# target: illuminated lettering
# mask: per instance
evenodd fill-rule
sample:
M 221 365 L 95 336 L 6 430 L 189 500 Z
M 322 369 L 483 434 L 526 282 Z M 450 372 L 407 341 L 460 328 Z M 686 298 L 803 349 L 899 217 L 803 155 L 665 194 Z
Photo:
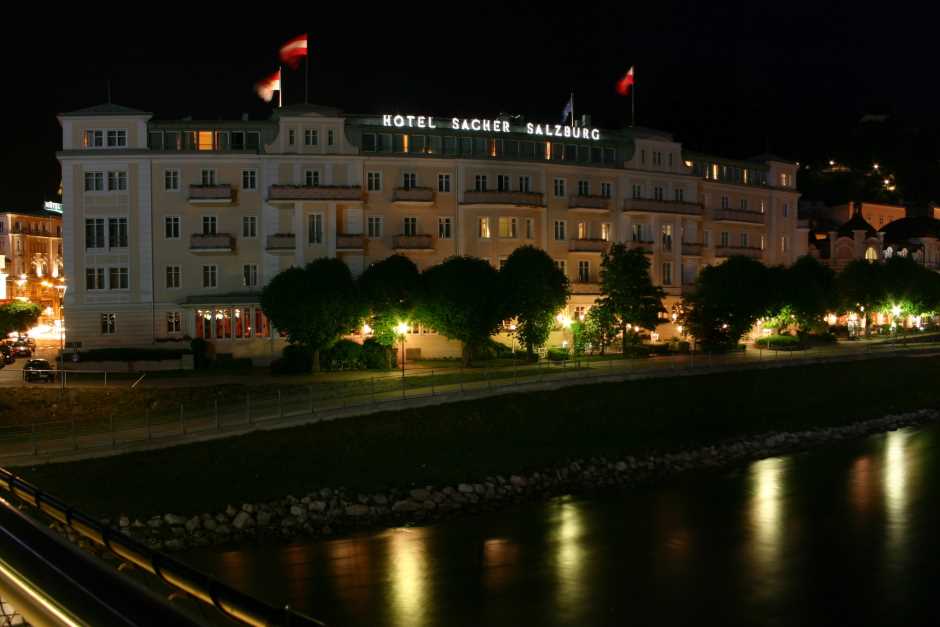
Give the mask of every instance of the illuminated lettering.
M 596 141 L 600 139 L 600 129 L 586 127 L 570 126 L 559 124 L 546 124 L 526 123 L 524 127 L 511 127 L 509 121 L 497 119 L 469 118 L 451 117 L 450 122 L 451 130 L 474 131 L 488 133 L 524 133 L 529 135 L 590 140 Z M 429 115 L 414 115 L 382 114 L 381 126 L 408 127 L 417 127 L 423 129 L 438 129 L 434 117 Z
M 571 137 L 571 133 L 572 129 L 570 126 L 565 126 L 563 129 L 563 133 L 564 137 L 569 138 Z
M 559 137 L 560 137 L 562 133 L 561 131 L 562 125 L 556 123 L 555 127 L 554 136 Z
M 399 127 L 405 126 L 404 125 L 404 120 L 403 116 L 399 115 L 395 115 L 393 119 L 394 126 Z
M 471 130 L 468 121 L 464 118 L 461 123 L 461 130 Z
M 599 140 L 600 138 L 600 134 L 598 129 L 591 129 L 591 139 L 595 140 Z
M 458 118 L 454 117 L 453 119 L 452 117 L 452 129 L 455 130 L 459 130 L 460 128 L 460 121 Z
M 428 116 L 428 128 L 432 129 L 436 129 L 437 128 L 434 123 L 433 116 Z
M 527 123 L 526 128 L 527 135 L 528 134 L 534 134 L 534 125 L 531 123 Z
M 482 130 L 485 131 L 490 131 L 491 127 L 490 120 L 483 120 L 482 123 Z
M 392 124 L 392 119 L 391 121 L 392 116 L 390 114 L 386 114 L 384 115 L 383 116 L 383 126 L 391 126 Z
M 426 117 L 424 116 L 418 116 L 417 119 L 417 126 L 420 128 L 426 128 Z
M 413 127 L 414 120 L 415 116 L 413 115 L 408 115 L 407 118 L 407 124 L 409 127 Z
M 472 119 L 470 123 L 470 125 L 471 129 L 477 131 L 481 130 L 481 126 L 480 121 L 479 119 Z

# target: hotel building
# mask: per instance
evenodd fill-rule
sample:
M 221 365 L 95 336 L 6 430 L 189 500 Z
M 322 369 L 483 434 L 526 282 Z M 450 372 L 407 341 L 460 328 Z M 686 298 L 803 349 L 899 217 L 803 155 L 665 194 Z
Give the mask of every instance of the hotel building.
M 62 214 L 59 203 L 46 203 L 43 208 L 23 210 L 0 210 L 0 300 L 25 299 L 38 305 L 43 309 L 43 320 L 50 323 L 59 316 L 60 293 L 56 286 L 61 284 L 60 279 L 64 277 L 63 267 Z
M 688 152 L 668 133 L 638 128 L 607 130 L 592 128 L 587 118 L 576 128 L 529 122 L 513 117 L 470 119 L 416 115 L 353 115 L 323 106 L 303 105 L 281 108 L 265 121 L 158 121 L 149 113 L 108 104 L 61 115 L 65 258 L 70 289 L 66 292 L 67 338 L 85 348 L 116 345 L 142 346 L 189 337 L 207 338 L 216 352 L 267 360 L 278 355 L 284 343 L 257 306 L 261 287 L 281 270 L 324 256 L 341 258 L 357 276 L 371 263 L 400 252 L 424 269 L 453 255 L 477 255 L 498 267 L 516 247 L 530 243 L 547 251 L 572 282 L 569 316 L 581 315 L 597 298 L 601 255 L 612 242 L 624 242 L 649 254 L 653 279 L 668 293 L 667 307 L 688 290 L 701 267 L 744 254 L 769 264 L 787 264 L 806 252 L 807 232 L 797 224 L 796 165 L 768 155 L 743 162 Z M 418 328 L 407 346 L 427 357 L 460 354 L 457 344 Z M 674 331 L 665 319 L 662 331 L 668 338 Z

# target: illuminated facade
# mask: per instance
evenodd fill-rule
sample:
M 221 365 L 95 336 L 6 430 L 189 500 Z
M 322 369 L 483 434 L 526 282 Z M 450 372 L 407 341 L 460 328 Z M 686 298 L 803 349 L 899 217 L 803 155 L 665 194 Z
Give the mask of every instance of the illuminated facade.
M 325 107 L 306 105 L 279 109 L 270 120 L 221 122 L 155 121 L 149 113 L 107 105 L 61 115 L 65 256 L 68 273 L 69 339 L 84 346 L 139 345 L 188 337 L 206 337 L 218 352 L 264 360 L 279 354 L 283 343 L 257 307 L 260 288 L 281 270 L 324 256 L 342 258 L 356 276 L 373 262 L 395 253 L 406 254 L 423 270 L 455 254 L 480 256 L 497 267 L 520 245 L 531 244 L 546 250 L 570 279 L 573 293 L 568 313 L 572 318 L 584 313 L 597 296 L 601 254 L 613 241 L 624 242 L 649 254 L 653 279 L 669 294 L 667 307 L 686 291 L 701 268 L 741 253 L 769 264 L 789 263 L 806 251 L 806 237 L 797 237 L 796 165 L 770 156 L 740 162 L 685 152 L 670 134 L 644 129 L 598 130 L 585 118 L 577 128 L 506 116 L 486 119 L 409 115 L 351 115 Z M 407 347 L 427 356 L 459 355 L 458 344 L 417 328 Z
M 26 299 L 41 306 L 44 311 L 43 317 L 49 322 L 59 316 L 60 295 L 55 286 L 60 285 L 64 276 L 63 267 L 62 215 L 59 205 L 48 202 L 44 208 L 35 210 L 0 211 L 0 254 L 4 259 L 5 268 L 0 266 L 0 278 L 6 277 L 0 299 Z

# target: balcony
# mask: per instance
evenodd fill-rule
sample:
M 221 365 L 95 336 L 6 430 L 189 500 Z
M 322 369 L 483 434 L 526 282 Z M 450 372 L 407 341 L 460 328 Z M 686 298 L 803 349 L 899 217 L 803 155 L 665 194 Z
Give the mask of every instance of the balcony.
M 349 201 L 361 201 L 363 197 L 362 186 L 313 186 L 291 185 L 271 185 L 269 189 L 268 202 L 320 201 L 344 200 Z
M 746 210 L 726 209 L 713 209 L 713 219 L 716 221 L 751 224 L 763 224 L 765 214 L 760 212 Z
M 266 251 L 273 254 L 293 254 L 296 247 L 296 236 L 291 233 L 286 234 L 276 234 L 267 236 Z
M 570 211 L 597 212 L 607 212 L 610 208 L 610 199 L 602 196 L 577 195 L 569 198 L 568 206 Z
M 413 187 L 409 188 L 398 188 L 394 190 L 393 197 L 393 202 L 397 204 L 420 205 L 428 206 L 433 204 L 434 200 L 434 189 L 425 187 Z
M 189 185 L 189 202 L 193 204 L 231 204 L 234 200 L 234 192 L 231 185 L 226 184 L 224 185 Z
M 609 241 L 601 239 L 586 239 L 573 239 L 569 241 L 569 252 L 584 252 L 601 253 L 606 252 L 610 244 Z
M 743 246 L 717 246 L 715 252 L 715 256 L 718 257 L 744 256 L 757 259 L 762 259 L 763 250 L 759 247 Z
M 361 251 L 365 249 L 366 245 L 366 238 L 361 234 L 337 234 L 336 239 L 336 251 Z
M 638 249 L 647 254 L 652 254 L 654 242 L 645 240 L 631 240 L 624 243 L 629 250 Z
M 190 252 L 197 254 L 229 254 L 234 252 L 235 248 L 235 239 L 232 235 L 226 234 L 192 234 L 190 240 Z
M 680 201 L 657 200 L 651 199 L 634 199 L 630 198 L 625 200 L 623 210 L 626 212 L 649 213 L 660 213 L 690 215 L 702 215 L 703 211 L 702 206 L 696 203 L 691 203 Z
M 431 234 L 418 234 L 416 235 L 399 235 L 394 237 L 393 242 L 393 247 L 395 251 L 410 252 L 434 252 L 434 246 Z
M 682 250 L 682 255 L 693 256 L 701 256 L 703 251 L 704 245 L 701 243 L 697 243 L 681 242 Z
M 544 206 L 541 193 L 532 192 L 508 191 L 465 191 L 463 204 L 474 205 L 508 205 L 522 207 L 539 207 Z
M 600 284 L 596 282 L 588 281 L 572 280 L 570 284 L 571 293 L 579 295 L 598 295 L 601 293 Z

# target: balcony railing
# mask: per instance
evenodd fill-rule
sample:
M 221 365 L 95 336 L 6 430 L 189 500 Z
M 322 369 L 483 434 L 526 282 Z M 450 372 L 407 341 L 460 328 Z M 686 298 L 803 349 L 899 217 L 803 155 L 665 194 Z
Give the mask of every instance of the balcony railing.
M 685 255 L 700 256 L 703 251 L 703 247 L 704 247 L 702 243 L 696 243 L 682 242 L 682 254 Z
M 650 254 L 653 252 L 653 248 L 654 242 L 645 240 L 632 240 L 625 242 L 627 248 L 631 250 L 636 249 L 642 250 L 645 253 Z
M 291 253 L 295 250 L 296 244 L 296 235 L 291 233 L 292 234 L 275 234 L 267 236 L 266 248 L 269 252 L 278 253 Z
M 732 246 L 717 246 L 715 252 L 715 256 L 718 257 L 744 256 L 758 259 L 762 257 L 763 250 L 759 247 L 743 246 Z
M 363 196 L 362 186 L 313 186 L 291 185 L 271 185 L 269 189 L 268 201 L 300 201 L 323 200 L 347 200 L 351 201 L 362 200 Z
M 431 204 L 434 200 L 434 189 L 425 187 L 414 187 L 410 188 L 398 188 L 394 190 L 393 197 L 393 202 L 407 204 Z
M 702 206 L 696 203 L 692 203 L 681 201 L 677 201 L 646 199 L 637 199 L 629 198 L 624 201 L 624 211 L 633 212 L 666 213 L 673 214 L 696 215 L 702 215 L 703 211 Z
M 496 204 L 522 206 L 543 206 L 542 194 L 534 192 L 506 191 L 465 191 L 463 204 Z
M 609 241 L 601 239 L 573 239 L 569 241 L 569 252 L 605 252 L 610 245 Z
M 208 254 L 215 253 L 230 253 L 234 251 L 235 245 L 235 238 L 229 234 L 192 234 L 190 240 L 190 251 L 194 253 Z
M 570 282 L 571 294 L 600 294 L 600 284 L 595 281 L 582 281 L 576 278 Z
M 418 234 L 416 235 L 399 235 L 394 237 L 393 246 L 394 250 L 407 251 L 434 251 L 434 246 L 431 234 Z
M 189 185 L 189 201 L 192 203 L 231 203 L 234 199 L 234 192 L 231 185 L 226 184 L 222 185 Z
M 601 196 L 579 195 L 570 197 L 568 206 L 570 210 L 598 210 L 605 211 L 610 209 L 610 198 Z
M 365 249 L 366 241 L 365 237 L 360 234 L 337 234 L 336 239 L 336 250 L 361 250 Z
M 739 222 L 754 224 L 760 224 L 764 223 L 764 214 L 760 212 L 755 211 L 731 209 L 713 209 L 713 219 L 716 221 Z

